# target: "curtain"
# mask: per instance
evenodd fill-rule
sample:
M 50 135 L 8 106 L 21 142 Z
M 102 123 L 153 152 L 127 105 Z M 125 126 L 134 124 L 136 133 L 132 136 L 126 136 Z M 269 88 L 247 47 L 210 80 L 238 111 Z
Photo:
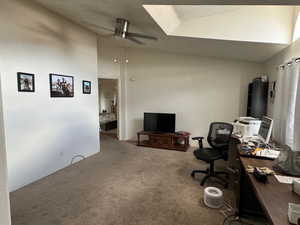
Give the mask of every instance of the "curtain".
M 277 83 L 275 100 L 273 117 L 274 121 L 274 128 L 273 133 L 274 139 L 282 144 L 286 144 L 294 151 L 300 151 L 300 127 L 300 95 L 298 90 L 299 82 L 300 62 L 293 60 L 292 61 L 280 67 L 278 77 Z

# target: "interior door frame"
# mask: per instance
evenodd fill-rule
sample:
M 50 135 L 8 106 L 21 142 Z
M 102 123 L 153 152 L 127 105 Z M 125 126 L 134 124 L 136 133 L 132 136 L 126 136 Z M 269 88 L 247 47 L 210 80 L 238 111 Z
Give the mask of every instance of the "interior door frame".
M 119 78 L 113 78 L 109 77 L 109 78 L 102 77 L 98 77 L 98 88 L 99 92 L 98 96 L 100 97 L 100 88 L 101 90 L 100 84 L 100 80 L 115 80 L 117 83 L 117 136 L 118 140 L 123 140 L 122 131 L 121 126 L 122 128 L 122 117 L 121 110 L 122 112 L 121 105 L 121 100 L 122 102 L 121 93 L 121 83 Z M 101 113 L 100 111 L 100 107 L 99 109 L 99 113 Z

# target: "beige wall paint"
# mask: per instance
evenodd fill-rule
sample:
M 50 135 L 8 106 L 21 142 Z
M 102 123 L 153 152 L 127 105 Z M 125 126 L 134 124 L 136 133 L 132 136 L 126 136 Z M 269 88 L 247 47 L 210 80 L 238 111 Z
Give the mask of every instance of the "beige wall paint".
M 270 82 L 278 80 L 277 79 L 278 73 L 278 66 L 279 66 L 289 61 L 293 58 L 299 58 L 300 56 L 300 39 L 298 39 L 298 40 L 294 42 L 288 47 L 270 59 L 264 64 L 266 73 L 269 77 Z M 269 116 L 272 116 L 273 112 L 273 105 L 270 101 L 268 107 L 268 112 Z
M 118 81 L 118 136 L 120 140 L 125 140 L 125 136 L 126 130 L 125 131 L 126 121 L 126 114 L 127 116 L 126 107 L 126 81 L 125 77 L 126 71 L 126 66 L 125 49 L 118 46 L 116 41 L 112 41 L 108 38 L 98 38 L 98 78 L 111 79 L 117 79 Z
M 99 78 L 114 79 L 118 79 L 121 77 L 121 73 L 122 53 L 122 49 L 115 44 L 117 42 L 111 42 L 111 41 L 107 39 L 102 38 L 104 39 L 99 38 L 98 41 L 98 75 Z
M 294 12 L 294 6 L 228 6 L 191 6 L 187 5 L 181 6 L 176 6 L 176 10 L 172 10 L 172 6 L 167 5 L 163 6 L 157 5 L 146 5 L 145 8 L 148 12 L 167 34 L 177 36 L 213 39 L 243 41 L 251 42 L 268 43 L 289 44 L 292 38 L 292 32 Z M 179 11 L 179 16 L 175 13 Z M 213 11 L 218 9 L 220 11 Z
M 101 40 L 101 47 L 99 49 L 99 63 L 100 77 L 113 77 L 117 73 L 122 85 L 121 90 L 123 105 L 121 116 L 124 117 L 121 123 L 123 127 L 123 139 L 135 139 L 136 132 L 143 129 L 143 113 L 148 111 L 157 112 L 175 112 L 177 115 L 177 130 L 186 130 L 192 132 L 193 135 L 207 135 L 209 123 L 216 120 L 223 121 L 233 121 L 237 116 L 246 114 L 248 83 L 255 77 L 260 76 L 263 72 L 263 66 L 259 64 L 240 61 L 235 61 L 189 55 L 166 53 L 161 51 L 142 49 L 125 49 L 118 47 L 115 43 L 105 40 Z M 112 62 L 114 58 L 120 56 L 120 65 L 116 65 Z M 107 61 L 110 65 L 105 65 Z
M 244 6 L 239 9 L 224 13 L 183 21 L 177 29 L 171 34 L 175 35 L 193 37 L 218 39 L 242 41 L 268 43 L 272 43 L 289 44 L 292 38 L 292 30 L 293 24 L 294 8 L 290 6 Z M 229 8 L 233 6 L 225 6 Z
M 83 155 L 87 157 L 99 152 L 99 119 L 97 79 L 97 36 L 83 28 L 29 1 L 13 0 L 1 0 L 0 15 L 0 50 L 0 66 L 2 74 L 3 99 L 8 165 L 9 190 L 12 191 L 69 165 L 75 155 Z M 49 83 L 49 72 L 74 76 L 75 98 L 50 98 Z M 16 72 L 35 73 L 36 92 L 32 93 L 22 93 L 17 91 L 17 79 Z M 82 95 L 82 80 L 88 80 L 92 82 L 92 95 Z
M 230 122 L 246 112 L 246 105 L 247 85 L 253 78 L 261 74 L 263 67 L 259 64 L 236 61 L 229 61 L 213 58 L 198 57 L 185 55 L 170 54 L 162 52 L 133 49 L 128 49 L 125 54 L 129 61 L 127 65 L 127 85 L 126 89 L 127 95 L 127 138 L 131 139 L 136 137 L 136 132 L 143 129 L 143 112 L 176 112 L 176 130 L 185 130 L 190 132 L 194 135 L 206 136 L 208 132 L 209 124 L 214 121 L 225 121 Z
M 2 101 L 1 79 L 1 76 L 0 78 L 0 224 L 3 225 L 9 225 L 11 224 L 10 213 L 10 207 L 8 189 L 7 166 L 6 150 L 5 141 L 4 122 L 3 118 Z
M 180 26 L 181 21 L 176 12 L 174 6 L 168 5 L 143 5 L 143 6 L 148 13 L 154 18 L 156 22 L 167 35 L 171 35 L 174 30 L 179 26 Z

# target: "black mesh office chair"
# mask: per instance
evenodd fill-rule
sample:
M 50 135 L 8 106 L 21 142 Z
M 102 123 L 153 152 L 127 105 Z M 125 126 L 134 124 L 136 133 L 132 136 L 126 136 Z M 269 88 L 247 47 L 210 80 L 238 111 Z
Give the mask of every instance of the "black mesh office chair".
M 201 184 L 203 186 L 206 180 L 210 177 L 214 177 L 224 182 L 226 189 L 228 186 L 228 182 L 224 178 L 218 175 L 225 175 L 228 179 L 228 172 L 216 172 L 214 169 L 214 161 L 221 159 L 227 160 L 227 155 L 229 144 L 230 137 L 232 133 L 233 129 L 233 125 L 228 123 L 219 122 L 215 122 L 210 124 L 210 128 L 207 140 L 209 144 L 212 148 L 203 148 L 203 142 L 204 137 L 195 137 L 191 139 L 199 141 L 199 149 L 195 150 L 194 154 L 197 159 L 204 161 L 210 164 L 210 168 L 206 170 L 196 170 L 192 171 L 191 176 L 194 177 L 196 173 L 203 173 L 207 175 L 202 179 Z

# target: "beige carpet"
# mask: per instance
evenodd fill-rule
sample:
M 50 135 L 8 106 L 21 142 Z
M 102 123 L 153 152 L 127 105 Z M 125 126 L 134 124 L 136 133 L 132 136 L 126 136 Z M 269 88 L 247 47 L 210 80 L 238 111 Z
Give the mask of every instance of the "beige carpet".
M 203 188 L 199 184 L 200 174 L 197 181 L 191 178 L 190 173 L 193 169 L 200 168 L 204 169 L 207 165 L 194 159 L 192 151 L 184 152 L 171 151 L 137 147 L 131 143 L 120 142 L 108 136 L 102 136 L 101 141 L 101 153 L 73 165 L 11 194 L 12 219 L 13 225 L 221 225 L 224 218 L 219 211 L 205 207 L 202 201 Z M 224 194 L 228 197 L 228 191 Z

